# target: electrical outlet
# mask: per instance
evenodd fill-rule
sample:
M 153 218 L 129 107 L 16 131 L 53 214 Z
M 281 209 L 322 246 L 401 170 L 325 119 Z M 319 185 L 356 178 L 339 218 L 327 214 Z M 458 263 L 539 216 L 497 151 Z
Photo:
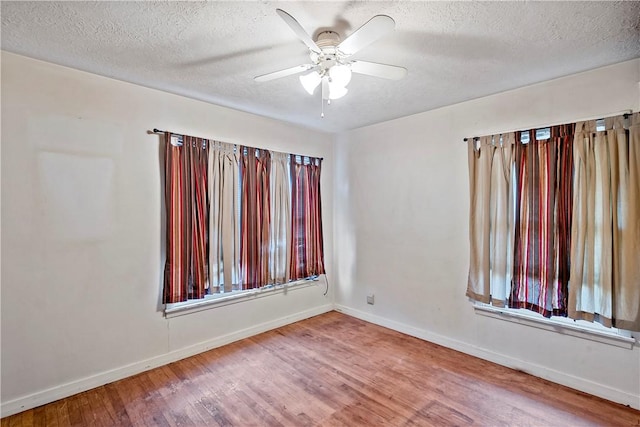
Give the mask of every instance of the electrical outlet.
M 366 296 L 367 304 L 372 305 L 374 305 L 374 294 L 370 294 Z

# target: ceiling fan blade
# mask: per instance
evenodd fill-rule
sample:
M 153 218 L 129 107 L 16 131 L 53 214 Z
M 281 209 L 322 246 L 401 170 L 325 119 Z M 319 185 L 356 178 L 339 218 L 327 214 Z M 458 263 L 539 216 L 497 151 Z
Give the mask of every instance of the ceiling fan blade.
M 384 15 L 376 15 L 348 37 L 337 46 L 338 50 L 347 56 L 355 54 L 358 51 L 372 43 L 393 30 L 395 26 L 395 22 L 391 17 Z
M 254 80 L 258 82 L 264 82 L 299 73 L 312 69 L 315 65 L 306 64 L 300 65 L 293 67 L 281 70 L 258 76 L 254 77 Z
M 320 54 L 321 50 L 313 40 L 298 22 L 298 21 L 285 11 L 281 9 L 276 9 L 276 11 L 281 18 L 285 21 L 294 32 L 305 44 L 311 50 Z
M 407 68 L 397 66 L 363 61 L 352 61 L 350 64 L 352 72 L 362 74 L 393 80 L 399 80 L 405 77 L 407 73 Z

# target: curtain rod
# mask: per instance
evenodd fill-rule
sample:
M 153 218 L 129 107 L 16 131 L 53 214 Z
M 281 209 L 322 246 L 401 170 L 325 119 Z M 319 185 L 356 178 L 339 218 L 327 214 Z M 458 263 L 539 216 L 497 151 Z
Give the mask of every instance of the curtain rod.
M 323 157 L 319 157 L 306 155 L 302 155 L 298 154 L 281 152 L 273 150 L 269 150 L 267 151 L 272 151 L 280 153 L 287 154 L 295 156 L 298 156 L 302 158 L 306 157 L 309 158 L 315 158 L 320 160 L 324 160 L 324 158 Z M 152 132 L 155 133 L 163 133 L 168 132 L 172 134 L 173 135 L 185 136 L 185 135 L 178 133 L 177 133 L 170 131 L 165 131 L 155 128 L 153 128 Z M 237 146 L 239 144 L 232 144 L 230 145 L 235 145 Z M 259 149 L 260 148 L 254 147 L 250 147 L 253 148 Z M 201 138 L 201 139 L 205 139 L 210 140 L 206 138 Z
M 630 110 L 624 110 L 620 112 L 616 113 L 611 113 L 604 116 L 600 116 L 587 118 L 578 120 L 574 120 L 573 123 L 595 120 L 605 119 L 606 118 L 615 117 L 621 115 L 626 119 L 632 114 L 633 114 L 633 110 L 629 109 Z M 545 128 L 567 124 L 565 121 L 561 123 L 550 124 L 539 126 L 533 126 L 526 129 L 522 129 L 518 131 L 543 129 Z M 474 137 L 472 138 L 464 138 L 463 141 L 464 143 L 470 139 L 476 141 L 480 139 L 480 137 Z M 494 133 L 493 135 L 497 135 L 509 133 L 517 131 L 509 131 L 505 132 Z

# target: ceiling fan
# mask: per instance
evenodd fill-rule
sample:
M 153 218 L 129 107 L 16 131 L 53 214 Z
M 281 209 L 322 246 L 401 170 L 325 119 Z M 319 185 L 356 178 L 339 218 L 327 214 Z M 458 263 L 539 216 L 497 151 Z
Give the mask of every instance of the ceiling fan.
M 312 62 L 254 77 L 255 81 L 264 82 L 295 74 L 304 73 L 299 78 L 302 85 L 311 96 L 319 85 L 321 88 L 322 100 L 329 101 L 343 97 L 349 91 L 346 87 L 350 80 L 352 72 L 362 74 L 394 80 L 402 79 L 407 73 L 406 68 L 397 66 L 350 59 L 351 56 L 393 30 L 396 22 L 390 17 L 385 15 L 376 15 L 348 37 L 341 41 L 338 33 L 331 31 L 324 31 L 319 33 L 315 41 L 311 38 L 295 18 L 283 10 L 275 9 L 278 14 L 309 49 Z

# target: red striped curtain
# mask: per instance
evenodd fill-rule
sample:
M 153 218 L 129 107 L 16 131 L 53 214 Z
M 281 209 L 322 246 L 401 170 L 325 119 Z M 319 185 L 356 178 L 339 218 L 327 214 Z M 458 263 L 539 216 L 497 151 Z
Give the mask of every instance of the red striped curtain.
M 270 244 L 269 240 L 270 220 L 270 170 L 271 160 L 269 151 L 248 147 L 241 147 L 240 170 L 242 184 L 241 209 L 241 243 L 240 264 L 243 289 L 251 289 L 261 287 L 269 283 L 269 252 Z
M 186 136 L 182 137 L 183 141 L 181 146 L 172 144 L 172 134 L 167 132 L 164 134 L 165 154 L 165 196 L 166 218 L 166 258 L 164 280 L 164 303 L 174 303 L 184 301 L 188 299 L 204 297 L 208 271 L 207 230 L 208 224 L 207 173 L 208 145 L 203 139 Z
M 295 280 L 325 273 L 324 265 L 323 238 L 321 214 L 320 179 L 321 169 L 321 158 L 306 158 L 309 162 L 305 162 L 305 158 L 298 157 L 294 160 L 292 156 L 291 174 L 292 196 L 291 210 L 292 214 L 292 226 L 290 279 Z
M 567 316 L 567 307 L 571 238 L 572 177 L 573 169 L 572 148 L 574 129 L 574 124 L 551 127 L 550 139 L 537 141 L 535 130 L 528 131 L 529 142 L 524 145 L 521 141 L 522 132 L 516 132 L 515 162 L 516 174 L 516 205 L 513 283 L 509 306 L 513 308 L 527 308 L 548 317 L 552 315 Z

